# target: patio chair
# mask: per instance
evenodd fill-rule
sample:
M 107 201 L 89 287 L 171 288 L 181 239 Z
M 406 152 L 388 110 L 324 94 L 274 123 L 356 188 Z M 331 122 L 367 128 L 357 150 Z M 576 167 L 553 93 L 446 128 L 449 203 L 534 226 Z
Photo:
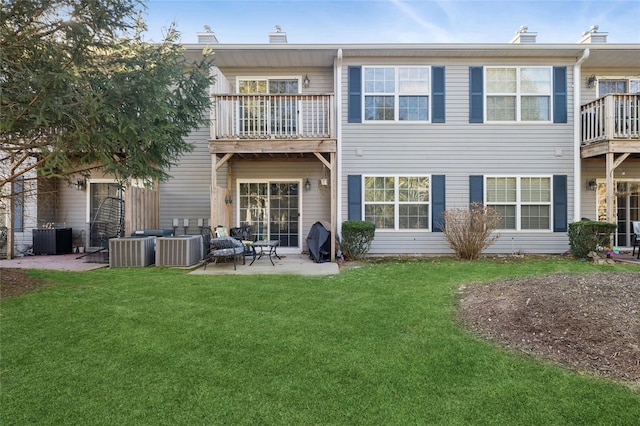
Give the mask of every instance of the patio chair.
M 242 255 L 243 265 L 246 263 L 244 253 L 245 249 L 243 243 L 230 236 L 223 236 L 210 239 L 210 249 L 204 260 L 204 268 L 206 271 L 207 264 L 211 262 L 217 263 L 219 260 L 231 258 L 233 259 L 234 266 L 234 270 L 236 270 L 238 257 Z
M 210 227 L 206 226 L 205 226 L 201 228 L 200 232 L 202 237 L 203 249 L 202 254 L 203 252 L 203 261 L 207 257 L 210 251 L 211 245 L 212 232 Z
M 638 247 L 638 257 L 640 260 L 640 221 L 634 221 L 633 223 L 632 221 L 633 230 L 633 234 L 631 238 L 632 244 L 632 257 L 635 253 L 636 247 Z
M 230 228 L 230 236 L 240 241 L 241 241 L 244 246 L 245 250 L 245 256 L 252 255 L 251 243 L 253 243 L 257 238 L 253 236 L 252 229 L 250 225 Z

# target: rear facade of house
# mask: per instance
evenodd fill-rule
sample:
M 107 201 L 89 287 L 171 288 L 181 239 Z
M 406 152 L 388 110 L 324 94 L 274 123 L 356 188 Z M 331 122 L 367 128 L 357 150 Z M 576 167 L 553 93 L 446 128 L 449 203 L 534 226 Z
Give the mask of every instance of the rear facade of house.
M 343 221 L 353 218 L 372 222 L 377 226 L 371 254 L 450 254 L 440 228 L 444 211 L 477 202 L 495 209 L 502 216 L 498 239 L 487 253 L 562 253 L 568 250 L 567 224 L 585 218 L 618 222 L 616 244 L 623 247 L 631 245 L 631 222 L 640 220 L 640 134 L 638 126 L 640 81 L 640 46 L 606 43 L 606 34 L 588 30 L 579 42 L 567 44 L 537 44 L 535 33 L 519 32 L 509 44 L 300 45 L 287 42 L 287 35 L 278 29 L 269 35 L 269 43 L 245 45 L 219 43 L 214 33 L 199 33 L 199 43 L 185 46 L 189 55 L 200 55 L 205 45 L 215 50 L 216 82 L 212 90 L 211 126 L 194 131 L 189 139 L 195 149 L 180 159 L 179 165 L 170 171 L 172 178 L 150 189 L 136 188 L 137 195 L 124 204 L 126 234 L 137 228 L 174 228 L 177 233 L 199 233 L 199 226 L 251 226 L 257 238 L 281 241 L 280 253 L 306 251 L 306 237 L 312 225 L 319 221 L 336 236 Z M 132 189 L 115 187 L 107 176 L 96 176 L 79 187 L 58 186 L 59 197 L 53 209 L 40 209 L 46 222 L 62 222 L 80 231 L 77 243 L 91 247 L 89 231 L 97 203 L 110 191 L 119 197 L 131 197 Z M 334 239 L 333 254 L 340 250 Z

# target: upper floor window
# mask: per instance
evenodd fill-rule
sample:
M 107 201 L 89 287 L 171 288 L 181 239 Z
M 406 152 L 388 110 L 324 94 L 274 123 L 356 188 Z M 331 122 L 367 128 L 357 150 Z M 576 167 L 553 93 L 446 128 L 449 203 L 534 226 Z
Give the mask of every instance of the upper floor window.
M 624 79 L 604 78 L 598 80 L 598 96 L 601 97 L 610 94 L 640 94 L 640 79 Z
M 364 107 L 364 121 L 429 121 L 430 67 L 363 67 Z
M 552 116 L 551 105 L 552 86 L 553 80 L 551 67 L 486 67 L 486 113 L 487 121 L 550 121 Z
M 502 219 L 498 228 L 508 230 L 551 230 L 552 219 L 551 214 L 552 196 L 551 177 L 514 177 L 486 177 L 486 205 L 497 211 Z
M 377 229 L 389 229 L 393 230 L 406 229 L 429 229 L 430 181 L 430 177 L 426 176 L 365 176 L 364 181 L 364 220 L 374 223 Z
M 261 79 L 258 78 L 254 79 L 238 79 L 238 93 L 245 94 L 256 94 L 260 93 L 279 94 L 295 94 L 299 93 L 299 83 L 297 79 Z

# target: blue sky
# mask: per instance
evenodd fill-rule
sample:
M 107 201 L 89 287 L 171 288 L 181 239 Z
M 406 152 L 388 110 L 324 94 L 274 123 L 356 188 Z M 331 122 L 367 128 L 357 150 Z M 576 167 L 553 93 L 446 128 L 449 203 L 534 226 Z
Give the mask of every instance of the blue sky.
M 597 25 L 600 32 L 608 32 L 608 43 L 640 43 L 640 0 L 624 1 L 599 0 L 595 1 L 519 1 L 515 0 L 493 1 L 381 0 L 300 0 L 290 1 L 208 0 L 189 1 L 167 0 L 146 0 L 147 10 L 143 16 L 148 26 L 147 41 L 160 41 L 164 29 L 172 22 L 176 22 L 184 44 L 197 42 L 196 33 L 203 31 L 205 25 L 210 25 L 221 43 L 268 43 L 268 34 L 279 24 L 291 43 L 508 43 L 521 25 L 527 26 L 530 32 L 537 32 L 537 43 L 575 43 L 590 26 Z

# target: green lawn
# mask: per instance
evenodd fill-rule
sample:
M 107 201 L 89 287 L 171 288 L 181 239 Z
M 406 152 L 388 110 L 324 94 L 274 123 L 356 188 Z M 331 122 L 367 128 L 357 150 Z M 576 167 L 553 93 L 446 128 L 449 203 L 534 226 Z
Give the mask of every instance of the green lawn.
M 479 340 L 459 327 L 454 317 L 458 285 L 513 276 L 565 271 L 640 270 L 637 266 L 599 266 L 559 259 L 548 260 L 459 262 L 447 258 L 422 261 L 383 262 L 352 268 L 333 277 L 187 275 L 184 271 L 165 268 L 99 270 L 81 273 L 32 271 L 35 276 L 51 279 L 55 284 L 34 293 L 1 302 L 1 424 L 153 425 L 166 424 L 363 424 L 372 425 L 447 424 L 562 425 L 571 424 L 636 425 L 640 416 L 640 392 L 605 380 L 571 372 L 506 351 Z

